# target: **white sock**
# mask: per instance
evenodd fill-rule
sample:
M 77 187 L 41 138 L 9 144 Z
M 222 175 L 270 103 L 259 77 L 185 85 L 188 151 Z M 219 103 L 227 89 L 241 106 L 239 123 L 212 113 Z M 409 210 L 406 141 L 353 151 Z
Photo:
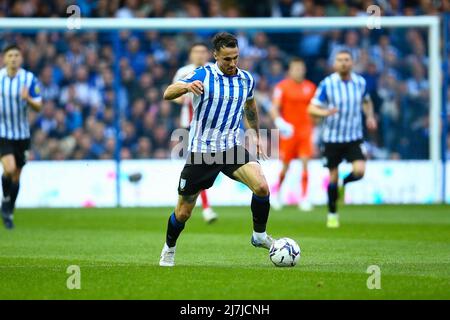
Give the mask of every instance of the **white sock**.
M 330 213 L 332 212 L 328 213 L 328 216 L 334 216 L 338 217 L 338 213 L 337 212 L 335 213 Z
M 172 247 L 170 247 L 166 244 L 168 243 L 164 243 L 164 247 L 163 250 L 166 251 L 170 250 L 174 250 L 176 246 Z
M 253 238 L 258 242 L 263 242 L 267 237 L 267 233 L 265 232 L 260 233 L 253 231 Z

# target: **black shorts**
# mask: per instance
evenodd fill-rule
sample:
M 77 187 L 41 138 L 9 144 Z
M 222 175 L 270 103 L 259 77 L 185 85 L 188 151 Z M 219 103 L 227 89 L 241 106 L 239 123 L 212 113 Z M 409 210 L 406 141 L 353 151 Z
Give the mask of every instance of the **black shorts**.
M 27 161 L 28 155 L 28 151 L 30 147 L 30 139 L 13 140 L 2 138 L 0 138 L 0 156 L 2 157 L 8 155 L 12 155 L 14 156 L 17 168 L 23 168 Z
M 223 152 L 211 153 L 207 153 L 191 152 L 188 156 L 184 167 L 181 173 L 178 186 L 178 191 L 179 195 L 192 195 L 196 194 L 200 191 L 210 188 L 213 184 L 219 173 L 221 172 L 232 179 L 237 180 L 233 177 L 233 173 L 242 166 L 250 162 L 258 162 L 243 146 L 236 146 Z
M 354 142 L 342 143 L 324 143 L 322 147 L 322 154 L 324 158 L 324 166 L 330 168 L 337 168 L 338 166 L 344 159 L 348 162 L 352 162 L 358 160 L 366 160 L 364 148 L 362 139 Z

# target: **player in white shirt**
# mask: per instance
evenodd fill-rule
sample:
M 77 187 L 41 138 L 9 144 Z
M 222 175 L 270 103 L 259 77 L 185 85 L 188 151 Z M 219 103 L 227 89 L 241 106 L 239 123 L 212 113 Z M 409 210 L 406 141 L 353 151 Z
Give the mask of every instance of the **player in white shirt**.
M 197 42 L 191 46 L 189 54 L 189 60 L 191 63 L 179 69 L 174 76 L 173 83 L 174 83 L 187 76 L 199 67 L 212 64 L 209 62 L 210 56 L 209 48 L 205 43 Z M 186 94 L 174 100 L 173 101 L 181 105 L 180 124 L 182 128 L 189 128 L 193 115 L 192 94 Z M 200 194 L 203 210 L 202 212 L 204 220 L 208 223 L 214 222 L 218 217 L 217 213 L 213 211 L 208 202 L 207 192 L 204 189 Z

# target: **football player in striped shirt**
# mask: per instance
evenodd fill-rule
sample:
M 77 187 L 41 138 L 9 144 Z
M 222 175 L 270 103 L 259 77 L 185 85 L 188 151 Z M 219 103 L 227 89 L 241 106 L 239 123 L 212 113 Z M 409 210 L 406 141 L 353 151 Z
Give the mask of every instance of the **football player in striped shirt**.
M 366 117 L 366 125 L 369 130 L 376 130 L 377 124 L 374 114 L 372 101 L 369 96 L 365 79 L 352 71 L 353 61 L 351 53 L 345 50 L 341 50 L 336 54 L 334 64 L 335 72 L 321 81 L 307 111 L 313 116 L 325 118 L 322 124 L 322 128 L 323 156 L 330 173 L 330 182 L 328 188 L 328 206 L 329 212 L 327 222 L 327 226 L 331 228 L 339 228 L 339 223 L 337 211 L 337 200 L 339 196 L 344 197 L 343 187 L 348 183 L 360 180 L 365 174 L 365 155 L 363 143 L 363 122 L 362 111 Z M 341 196 L 338 191 L 338 166 L 344 159 L 352 164 L 352 172 L 343 179 Z
M 265 232 L 270 209 L 269 194 L 269 188 L 261 167 L 257 160 L 243 147 L 239 137 L 239 129 L 241 120 L 244 112 L 248 126 L 256 132 L 255 143 L 258 157 L 266 158 L 263 150 L 259 132 L 258 112 L 254 97 L 255 81 L 249 72 L 237 68 L 239 51 L 237 39 L 233 35 L 226 33 L 218 33 L 213 39 L 215 64 L 198 68 L 180 81 L 169 86 L 164 93 L 164 99 L 172 100 L 188 93 L 193 93 L 194 114 L 190 128 L 189 154 L 184 168 L 180 176 L 178 190 L 179 196 L 177 206 L 168 221 L 166 239 L 161 253 L 160 266 L 174 266 L 176 242 L 187 221 L 190 217 L 200 191 L 211 187 L 220 172 L 235 180 L 247 185 L 252 192 L 251 209 L 253 217 L 253 234 L 251 240 L 253 246 L 269 249 L 274 240 Z
M 8 230 L 14 228 L 13 215 L 16 200 L 19 192 L 21 171 L 26 162 L 28 150 L 30 146 L 30 132 L 28 118 L 28 108 L 32 108 L 35 111 L 40 111 L 42 106 L 42 100 L 37 78 L 30 72 L 22 68 L 22 55 L 18 46 L 14 45 L 9 45 L 3 49 L 3 60 L 5 67 L 0 69 L 0 155 L 3 168 L 2 183 L 3 194 L 2 201 L 2 219 L 5 226 Z
M 189 59 L 191 63 L 179 69 L 174 76 L 173 83 L 177 82 L 198 68 L 207 65 L 210 57 L 209 47 L 205 43 L 199 42 L 192 45 L 189 52 Z M 180 125 L 184 128 L 189 128 L 193 115 L 192 94 L 186 94 L 174 100 L 175 103 L 181 104 Z M 200 194 L 203 210 L 202 212 L 203 218 L 207 223 L 211 223 L 217 220 L 218 216 L 216 212 L 210 207 L 206 190 L 202 190 Z

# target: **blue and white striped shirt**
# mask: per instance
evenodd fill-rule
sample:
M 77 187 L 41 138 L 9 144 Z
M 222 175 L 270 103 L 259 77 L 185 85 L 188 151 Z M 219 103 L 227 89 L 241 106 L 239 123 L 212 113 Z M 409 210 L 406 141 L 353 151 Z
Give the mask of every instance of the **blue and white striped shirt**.
M 41 100 L 40 90 L 37 79 L 32 73 L 21 68 L 18 71 L 14 77 L 9 77 L 6 68 L 2 68 L 0 71 L 0 138 L 15 140 L 26 139 L 30 137 L 30 133 L 28 115 L 28 107 L 26 102 L 21 97 L 21 93 L 24 87 L 28 88 L 30 97 L 37 102 Z
M 363 139 L 362 112 L 363 101 L 369 98 L 365 79 L 361 76 L 352 72 L 350 81 L 343 81 L 338 73 L 331 74 L 321 81 L 311 102 L 315 105 L 330 109 L 335 107 L 339 109 L 337 113 L 324 119 L 322 126 L 322 141 L 328 143 L 336 143 L 351 142 Z
M 194 114 L 190 125 L 189 142 L 189 151 L 196 152 L 221 152 L 233 147 L 241 144 L 239 137 L 239 125 L 242 118 L 242 114 L 243 108 L 247 100 L 253 99 L 254 94 L 255 82 L 252 76 L 249 72 L 238 69 L 236 75 L 232 76 L 227 76 L 221 71 L 216 62 L 216 64 L 198 68 L 179 81 L 188 83 L 198 80 L 202 82 L 204 87 L 204 93 L 198 96 L 194 95 L 193 102 Z

